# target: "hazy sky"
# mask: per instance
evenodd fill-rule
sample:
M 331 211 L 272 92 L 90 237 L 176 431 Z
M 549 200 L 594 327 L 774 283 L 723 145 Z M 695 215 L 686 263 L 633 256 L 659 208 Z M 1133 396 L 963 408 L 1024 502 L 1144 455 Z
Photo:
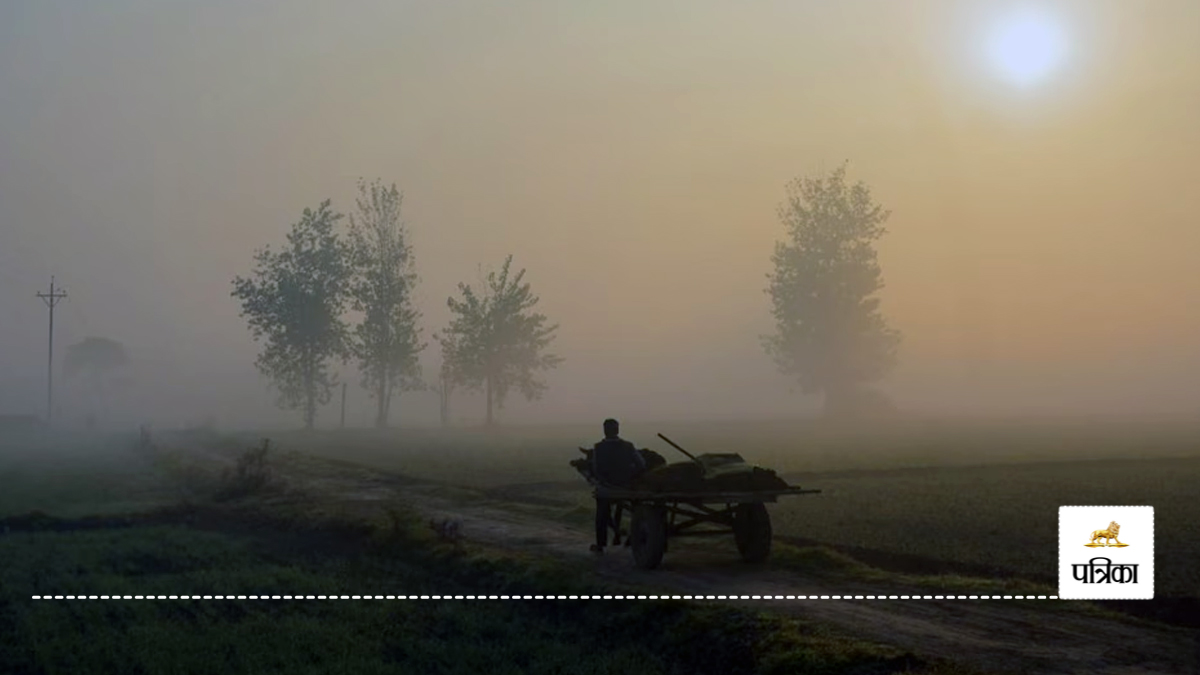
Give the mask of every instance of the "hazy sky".
M 256 349 L 229 293 L 231 277 L 248 272 L 253 248 L 278 241 L 303 209 L 327 197 L 347 211 L 358 175 L 395 181 L 402 190 L 420 272 L 427 333 L 446 322 L 445 296 L 511 251 L 561 330 L 556 350 L 566 358 L 542 403 L 510 405 L 509 420 L 696 414 L 777 415 L 817 404 L 789 392 L 757 344 L 770 322 L 764 289 L 773 242 L 784 235 L 775 213 L 788 181 L 843 162 L 893 213 L 880 253 L 886 281 L 882 309 L 905 335 L 901 366 L 885 385 L 903 407 L 951 411 L 1197 410 L 1200 391 L 1200 4 L 1192 0 L 1025 2 L 1055 20 L 1065 39 L 1065 61 L 1034 87 L 1014 85 L 986 60 L 988 40 L 1015 3 L 949 0 L 628 1 L 164 0 L 0 0 L 0 412 L 40 412 L 44 399 L 46 309 L 34 296 L 55 273 L 71 295 L 56 316 L 59 348 L 91 334 L 124 341 L 138 366 L 131 402 L 147 418 L 171 423 L 210 414 L 233 424 L 282 420 L 252 366 Z M 351 420 L 371 418 L 364 392 L 351 387 Z M 463 402 L 455 413 L 478 416 L 482 405 Z

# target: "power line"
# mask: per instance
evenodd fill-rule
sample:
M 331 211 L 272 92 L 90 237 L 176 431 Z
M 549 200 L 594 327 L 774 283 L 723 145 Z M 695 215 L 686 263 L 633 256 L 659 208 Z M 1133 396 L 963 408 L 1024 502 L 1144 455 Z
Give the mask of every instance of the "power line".
M 59 301 L 67 297 L 65 290 L 55 288 L 55 277 L 52 275 L 48 294 L 40 292 L 35 295 L 42 299 L 48 308 L 49 315 L 48 352 L 47 381 L 47 400 L 46 421 L 47 427 L 51 423 L 53 407 L 53 348 L 54 326 L 54 310 Z

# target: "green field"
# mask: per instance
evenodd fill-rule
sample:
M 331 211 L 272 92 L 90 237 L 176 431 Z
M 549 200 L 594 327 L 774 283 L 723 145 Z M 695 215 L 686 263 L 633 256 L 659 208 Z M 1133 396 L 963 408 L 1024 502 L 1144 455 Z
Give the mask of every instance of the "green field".
M 787 499 L 771 508 L 778 535 L 840 546 L 947 561 L 1043 581 L 1055 578 L 1058 505 L 1145 504 L 1155 507 L 1158 547 L 1156 584 L 1159 595 L 1200 597 L 1200 569 L 1187 561 L 1200 552 L 1200 515 L 1192 496 L 1200 478 L 1200 424 L 1096 421 L 1085 423 L 956 423 L 916 422 L 850 430 L 811 423 L 628 424 L 623 434 L 641 446 L 653 447 L 673 461 L 684 458 L 653 435 L 660 430 L 694 453 L 735 450 L 753 462 L 774 468 L 794 483 L 822 489 L 823 494 Z M 588 487 L 567 463 L 598 435 L 596 427 L 566 426 L 483 429 L 360 431 L 272 434 L 275 443 L 287 450 L 367 465 L 408 476 L 476 488 L 500 489 L 505 496 L 561 503 L 566 508 L 589 506 Z M 39 509 L 62 516 L 135 510 L 178 500 L 179 492 L 148 477 L 140 460 L 112 463 L 101 440 L 73 440 L 56 445 L 14 444 L 0 459 L 0 515 Z M 173 437 L 172 444 L 214 443 L 232 450 L 254 443 L 257 435 Z
M 180 594 L 243 595 L 465 594 L 533 591 L 509 580 L 529 576 L 502 561 L 445 557 L 435 560 L 414 554 L 414 541 L 396 541 L 392 547 L 346 552 L 347 543 L 315 531 L 297 534 L 286 540 L 173 526 L 159 526 L 111 531 L 21 534 L 0 538 L 0 570 L 5 580 L 0 605 L 0 671 L 15 673 L 155 673 L 159 672 L 286 673 L 558 673 L 819 672 L 836 673 L 859 669 L 890 673 L 915 661 L 899 651 L 831 636 L 801 623 L 719 608 L 696 609 L 680 603 L 570 603 L 386 601 L 358 600 L 282 601 L 127 600 L 31 601 L 31 594 L 136 595 Z M 563 586 L 542 579 L 536 592 L 563 591 Z M 702 649 L 682 636 L 708 634 Z
M 952 423 L 918 422 L 848 430 L 810 423 L 630 424 L 622 435 L 673 460 L 685 458 L 654 436 L 660 430 L 693 453 L 736 451 L 754 463 L 774 468 L 795 484 L 822 489 L 823 494 L 787 499 L 772 507 L 776 534 L 836 545 L 942 560 L 1040 580 L 1057 579 L 1057 510 L 1060 505 L 1121 504 L 1154 506 L 1156 519 L 1156 594 L 1200 598 L 1200 568 L 1190 562 L 1200 555 L 1200 512 L 1194 504 L 1194 486 L 1200 483 L 1200 424 L 1155 422 L 1099 422 Z M 574 448 L 595 441 L 597 428 L 564 425 L 560 427 L 435 431 L 353 432 L 281 437 L 283 443 L 312 454 L 367 464 L 406 475 L 476 487 L 526 486 L 503 494 L 561 501 L 564 506 L 588 505 L 587 486 L 566 462 L 579 455 Z
M 0 517 L 37 510 L 63 517 L 77 517 L 94 514 L 135 512 L 178 501 L 178 490 L 153 472 L 149 461 L 130 452 L 133 434 L 108 436 L 65 435 L 48 438 L 35 435 L 0 438 Z
M 910 421 L 847 428 L 812 422 L 624 423 L 621 434 L 641 447 L 651 447 L 673 461 L 686 459 L 655 436 L 660 431 L 693 453 L 740 451 L 747 459 L 790 475 L 860 470 L 961 467 L 1115 459 L 1200 457 L 1200 422 L 1107 421 L 1033 422 L 1015 420 L 990 422 Z M 331 431 L 303 434 L 292 432 L 267 434 L 288 446 L 325 457 L 365 462 L 412 475 L 485 487 L 507 484 L 570 480 L 578 477 L 566 462 L 578 456 L 576 446 L 590 445 L 602 435 L 598 424 L 480 429 L 408 429 L 380 431 Z M 244 434 L 244 440 L 254 440 L 256 434 Z
M 252 528 L 227 526 L 247 515 L 226 516 L 228 520 L 202 527 L 165 523 L 55 533 L 15 531 L 0 537 L 0 672 L 211 672 L 215 662 L 222 672 L 510 672 L 580 672 L 585 661 L 598 672 L 779 672 L 895 671 L 914 661 L 888 649 L 825 633 L 813 626 L 746 612 L 653 604 L 598 610 L 596 605 L 459 604 L 119 602 L 29 603 L 29 594 L 161 594 L 178 593 L 312 594 L 580 592 L 579 573 L 540 567 L 500 552 L 445 552 L 414 520 L 382 550 L 375 531 L 363 545 L 359 530 L 287 520 Z M 914 424 L 847 431 L 812 424 L 629 425 L 624 435 L 673 459 L 676 453 L 652 435 L 661 430 L 695 453 L 733 450 L 823 494 L 787 500 L 771 507 L 777 535 L 885 556 L 901 554 L 984 567 L 999 577 L 1044 581 L 1054 573 L 1059 504 L 1148 504 L 1156 506 L 1157 594 L 1196 599 L 1200 578 L 1189 557 L 1200 551 L 1193 487 L 1200 475 L 1197 429 L 1184 425 L 1050 425 Z M 496 498 L 562 506 L 544 511 L 578 519 L 589 505 L 587 485 L 566 463 L 598 434 L 589 426 L 490 430 L 408 430 L 270 434 L 277 451 L 361 464 L 421 479 L 482 489 Z M 256 441 L 257 435 L 163 434 L 164 453 L 134 451 L 132 434 L 101 438 L 4 439 L 0 444 L 0 519 L 37 510 L 64 518 L 141 512 L 193 499 L 212 488 L 212 476 L 192 482 L 187 448 L 203 448 L 231 458 Z M 822 549 L 784 549 L 778 565 L 801 565 Z M 696 635 L 705 635 L 712 649 L 692 654 Z M 594 637 L 601 633 L 623 635 L 621 648 Z M 934 665 L 922 672 L 961 672 Z
M 129 436 L 89 440 L 57 438 L 50 442 L 6 443 L 0 455 L 0 473 L 14 488 L 0 493 L 0 673 L 565 673 L 771 673 L 920 672 L 932 675 L 976 672 L 938 663 L 925 663 L 904 651 L 837 634 L 803 621 L 732 608 L 660 601 L 629 603 L 316 600 L 312 601 L 99 600 L 33 601 L 33 595 L 245 595 L 594 594 L 613 592 L 574 569 L 470 545 L 453 545 L 439 540 L 400 502 L 378 505 L 393 516 L 381 524 L 273 491 L 232 501 L 179 505 L 178 458 L 135 452 Z M 33 508 L 53 515 L 28 515 Z

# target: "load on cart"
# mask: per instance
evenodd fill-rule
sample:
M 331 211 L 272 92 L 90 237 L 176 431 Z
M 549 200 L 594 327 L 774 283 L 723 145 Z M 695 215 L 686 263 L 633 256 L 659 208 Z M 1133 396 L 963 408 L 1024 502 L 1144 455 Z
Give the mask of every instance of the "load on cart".
M 592 550 L 603 551 L 609 529 L 614 533 L 613 544 L 621 544 L 621 519 L 625 510 L 631 513 L 629 533 L 624 543 L 631 548 L 636 564 L 645 570 L 658 567 L 672 537 L 733 534 L 740 555 L 746 562 L 762 562 L 768 558 L 771 550 L 772 530 L 766 503 L 775 503 L 780 496 L 820 493 L 789 485 L 771 470 L 749 464 L 737 453 L 725 453 L 693 455 L 660 433 L 658 437 L 689 458 L 687 462 L 667 463 L 661 455 L 648 449 L 637 450 L 617 435 L 615 419 L 605 422 L 606 438 L 591 449 L 579 448 L 584 457 L 569 462 L 593 487 L 597 505 L 597 544 Z M 631 474 L 613 471 L 611 458 L 606 468 L 604 458 L 629 456 L 636 453 Z M 601 474 L 619 477 L 615 482 L 602 481 L 597 474 L 598 461 Z

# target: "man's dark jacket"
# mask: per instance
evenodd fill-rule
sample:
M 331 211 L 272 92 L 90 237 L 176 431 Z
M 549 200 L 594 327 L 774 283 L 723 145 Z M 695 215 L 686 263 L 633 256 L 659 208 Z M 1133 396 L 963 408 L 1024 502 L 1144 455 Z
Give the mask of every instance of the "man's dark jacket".
M 633 444 L 618 437 L 609 437 L 595 444 L 592 455 L 593 473 L 601 483 L 622 487 L 629 487 L 635 477 L 645 469 L 645 462 Z

